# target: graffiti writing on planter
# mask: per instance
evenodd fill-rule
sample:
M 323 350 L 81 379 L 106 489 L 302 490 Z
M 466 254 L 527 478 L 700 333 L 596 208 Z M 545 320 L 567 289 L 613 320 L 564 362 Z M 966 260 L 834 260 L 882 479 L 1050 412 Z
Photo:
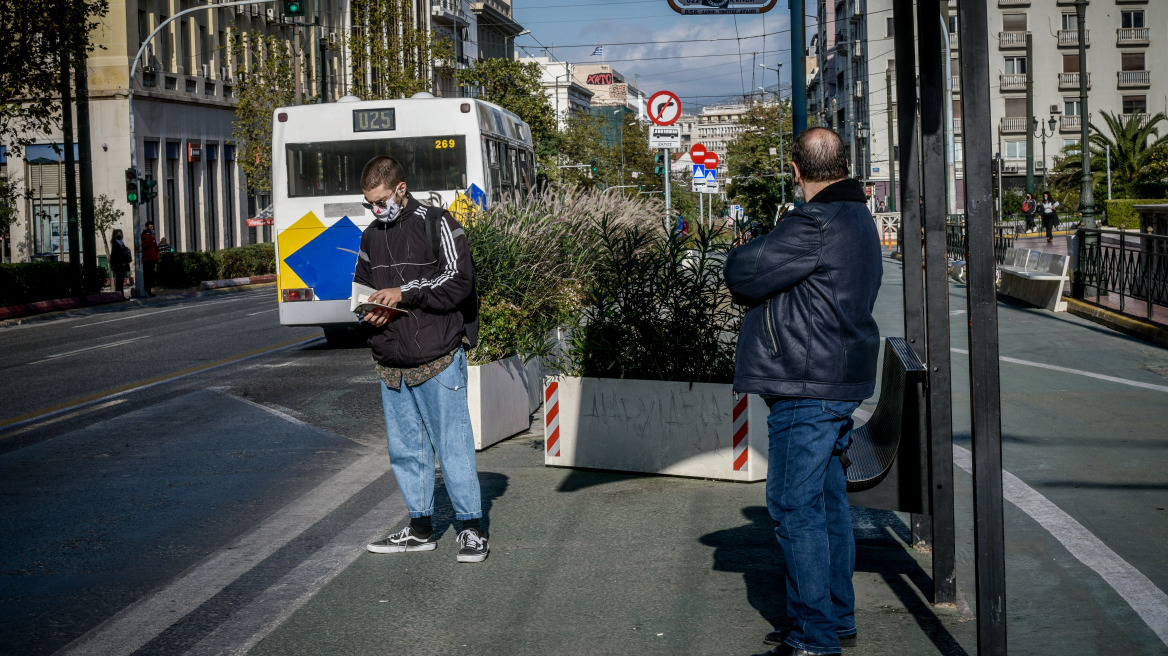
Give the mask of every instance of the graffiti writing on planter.
M 596 73 L 587 75 L 586 84 L 593 85 L 611 85 L 613 82 L 613 77 L 611 73 Z

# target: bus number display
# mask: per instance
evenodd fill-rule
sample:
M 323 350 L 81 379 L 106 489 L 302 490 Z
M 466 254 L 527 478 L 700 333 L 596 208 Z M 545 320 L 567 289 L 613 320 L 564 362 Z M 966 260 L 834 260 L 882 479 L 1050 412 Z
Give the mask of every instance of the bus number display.
M 455 148 L 458 146 L 457 142 L 455 138 L 450 138 L 446 139 L 436 139 L 434 143 L 435 145 L 435 149 L 450 149 Z
M 382 109 L 363 109 L 353 110 L 353 132 L 390 131 L 395 130 L 395 113 L 393 108 L 384 108 Z

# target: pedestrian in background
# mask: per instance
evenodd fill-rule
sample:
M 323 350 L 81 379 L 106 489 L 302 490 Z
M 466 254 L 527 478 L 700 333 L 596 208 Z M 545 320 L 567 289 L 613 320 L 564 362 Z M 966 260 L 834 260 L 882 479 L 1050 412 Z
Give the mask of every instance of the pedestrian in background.
M 1053 239 L 1053 230 L 1058 224 L 1057 208 L 1060 206 L 1059 202 L 1055 200 L 1049 192 L 1044 192 L 1041 203 L 1043 218 L 1043 224 L 1046 230 L 1047 243 L 1052 243 Z
M 140 255 L 143 267 L 143 281 L 146 294 L 152 297 L 156 295 L 152 291 L 155 282 L 157 266 L 159 258 L 159 247 L 154 234 L 154 225 L 153 221 L 148 221 L 145 226 L 140 236 Z
M 1037 211 L 1037 203 L 1032 193 L 1026 192 L 1024 200 L 1022 204 L 1022 210 L 1024 215 L 1025 221 L 1026 232 L 1031 232 L 1035 226 L 1035 218 Z
M 466 327 L 472 307 L 477 314 L 473 261 L 463 229 L 450 213 L 438 207 L 423 207 L 409 192 L 401 164 L 382 155 L 365 164 L 361 180 L 366 205 L 377 218 L 363 231 L 353 282 L 378 290 L 367 299 L 405 312 L 375 309 L 362 319 L 379 377 L 390 463 L 411 520 L 405 528 L 366 546 L 374 554 L 434 550 L 437 542 L 432 522 L 434 510 L 435 460 L 441 465 L 444 483 L 462 530 L 458 534 L 457 562 L 482 562 L 489 554 L 488 539 L 481 525 L 481 498 L 467 396 Z
M 131 251 L 124 242 L 122 229 L 116 229 L 112 231 L 110 247 L 109 258 L 110 273 L 113 278 L 115 290 L 119 293 L 124 293 L 124 281 L 128 274 L 133 259 Z
M 169 253 L 173 252 L 173 248 L 169 243 L 167 237 L 162 237 L 159 241 L 158 246 L 160 254 Z
M 742 321 L 736 352 L 735 392 L 761 394 L 768 405 L 769 454 L 766 499 L 785 562 L 787 606 L 792 626 L 769 633 L 763 641 L 777 646 L 765 653 L 771 656 L 803 656 L 838 653 L 857 642 L 853 581 L 855 545 L 846 491 L 846 472 L 840 457 L 849 445 L 855 408 L 874 393 L 880 333 L 872 314 L 882 275 L 878 235 L 861 184 L 849 176 L 845 145 L 837 133 L 825 128 L 811 128 L 796 137 L 792 151 L 796 196 L 804 204 L 786 214 L 768 235 L 730 252 L 723 273 L 735 301 L 749 308 Z

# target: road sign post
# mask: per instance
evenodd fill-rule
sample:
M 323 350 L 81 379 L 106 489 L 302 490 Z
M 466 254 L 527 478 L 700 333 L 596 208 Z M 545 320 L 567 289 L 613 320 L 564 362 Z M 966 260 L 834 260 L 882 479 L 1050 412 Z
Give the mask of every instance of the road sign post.
M 655 93 L 649 98 L 647 113 L 651 121 L 660 128 L 669 128 L 681 117 L 681 101 L 677 95 L 669 91 L 660 91 Z M 680 130 L 674 129 L 676 136 L 666 131 L 661 134 L 662 146 L 665 150 L 664 167 L 664 186 L 667 223 L 671 219 L 671 207 L 672 203 L 670 174 L 671 164 L 671 148 L 680 148 Z M 654 135 L 653 130 L 658 128 L 650 128 L 650 147 L 654 147 Z

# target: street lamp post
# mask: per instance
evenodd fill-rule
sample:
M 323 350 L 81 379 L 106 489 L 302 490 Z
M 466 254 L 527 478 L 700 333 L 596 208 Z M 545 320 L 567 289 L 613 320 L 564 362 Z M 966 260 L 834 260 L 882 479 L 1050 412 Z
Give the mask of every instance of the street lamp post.
M 1048 137 L 1052 137 L 1056 134 L 1057 121 L 1053 116 L 1045 123 L 1040 122 L 1036 117 L 1032 117 L 1032 131 L 1035 137 L 1041 137 L 1042 155 L 1043 181 L 1043 192 L 1046 193 L 1047 189 L 1048 169 L 1046 153 L 1046 141 Z M 1048 135 L 1046 129 L 1049 124 L 1050 132 Z
M 858 135 L 861 141 L 861 152 L 858 170 L 862 170 L 862 176 L 861 183 L 867 188 L 868 175 L 871 170 L 866 160 L 868 144 L 868 139 L 870 132 L 870 125 L 866 122 L 859 123 Z
M 758 66 L 776 73 L 776 86 L 775 97 L 777 105 L 777 110 L 779 130 L 779 140 L 778 148 L 779 152 L 781 201 L 785 207 L 785 170 L 783 148 L 784 135 L 781 98 L 781 70 L 782 64 L 779 62 L 775 68 L 766 67 L 763 63 Z
M 1086 13 L 1087 0 L 1076 0 L 1075 5 L 1078 35 L 1080 98 L 1081 105 L 1080 114 L 1081 133 L 1080 150 L 1080 160 L 1082 164 L 1081 183 L 1081 200 L 1080 207 L 1084 224 L 1088 228 L 1097 228 L 1093 196 L 1089 142 L 1088 77 L 1086 46 Z

